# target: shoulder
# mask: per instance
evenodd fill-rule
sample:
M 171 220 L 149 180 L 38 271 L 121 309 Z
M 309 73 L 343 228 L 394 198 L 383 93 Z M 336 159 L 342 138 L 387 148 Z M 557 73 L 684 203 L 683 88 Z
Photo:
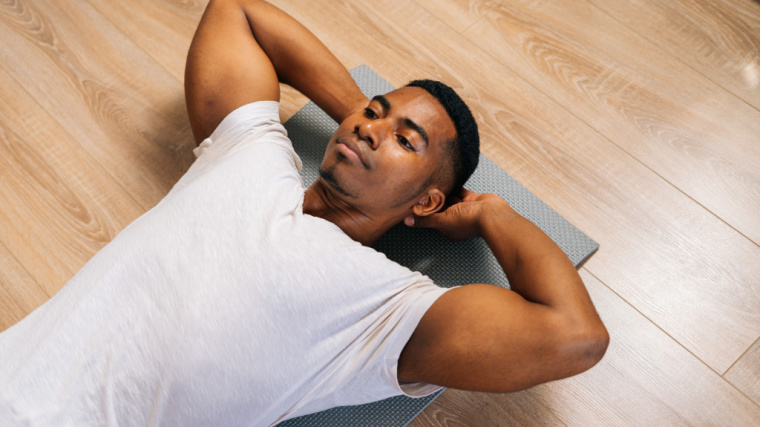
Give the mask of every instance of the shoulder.
M 279 118 L 279 103 L 275 101 L 259 101 L 241 106 L 227 115 L 214 130 L 209 137 L 205 138 L 197 148 L 193 150 L 198 159 L 208 151 L 220 151 L 227 152 L 240 147 L 261 142 L 270 142 L 285 148 L 292 156 L 296 157 L 286 131 Z M 300 171 L 300 160 L 296 159 L 297 167 Z
M 279 119 L 279 102 L 275 101 L 258 101 L 241 106 L 227 114 L 204 141 L 212 142 L 224 138 L 228 138 L 237 134 L 250 133 L 252 130 L 273 128 L 284 131 Z
M 229 192 L 233 186 L 244 184 L 249 191 L 254 187 L 266 184 L 265 188 L 269 188 L 273 182 L 280 181 L 284 178 L 293 182 L 296 188 L 302 188 L 300 173 L 302 166 L 301 160 L 294 150 L 286 131 L 279 119 L 279 104 L 274 101 L 261 101 L 242 106 L 228 114 L 216 128 L 193 152 L 197 158 L 170 193 L 171 195 L 193 183 L 203 182 L 207 185 L 213 185 L 212 192 L 223 188 Z

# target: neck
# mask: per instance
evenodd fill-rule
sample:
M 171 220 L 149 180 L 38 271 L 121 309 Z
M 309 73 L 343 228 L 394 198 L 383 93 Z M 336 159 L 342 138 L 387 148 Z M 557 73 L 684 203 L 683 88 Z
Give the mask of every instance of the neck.
M 303 213 L 322 218 L 335 224 L 351 238 L 366 246 L 371 246 L 389 229 L 401 220 L 394 218 L 379 218 L 360 211 L 337 196 L 324 182 L 322 178 L 318 178 L 306 191 L 304 196 Z

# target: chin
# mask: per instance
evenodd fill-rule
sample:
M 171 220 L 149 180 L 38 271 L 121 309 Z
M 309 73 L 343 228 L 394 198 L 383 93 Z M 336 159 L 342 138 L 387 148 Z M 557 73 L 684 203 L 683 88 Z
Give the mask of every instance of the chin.
M 342 195 L 353 199 L 357 199 L 358 197 L 350 191 L 345 188 L 335 174 L 336 165 L 333 165 L 329 167 L 320 167 L 319 173 L 320 177 L 326 186 L 336 192 Z

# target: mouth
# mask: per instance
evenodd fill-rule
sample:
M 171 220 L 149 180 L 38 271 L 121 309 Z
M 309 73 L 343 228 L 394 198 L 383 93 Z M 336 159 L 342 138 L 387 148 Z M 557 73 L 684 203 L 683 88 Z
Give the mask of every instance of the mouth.
M 343 137 L 337 140 L 337 148 L 339 152 L 345 157 L 356 162 L 361 164 L 365 169 L 369 169 L 366 159 L 365 155 L 358 143 L 351 139 Z

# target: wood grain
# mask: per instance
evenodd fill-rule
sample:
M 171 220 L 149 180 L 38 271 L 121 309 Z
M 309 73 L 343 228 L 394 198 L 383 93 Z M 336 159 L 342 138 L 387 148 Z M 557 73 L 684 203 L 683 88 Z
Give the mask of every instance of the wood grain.
M 472 394 L 448 389 L 411 425 L 418 426 L 470 425 L 485 426 L 514 425 L 554 425 L 558 422 L 549 418 L 554 417 L 568 426 L 590 426 L 635 425 L 644 426 L 667 425 L 710 425 L 753 426 L 760 417 L 760 408 L 672 340 L 668 336 L 582 268 L 581 274 L 600 314 L 612 332 L 610 346 L 603 360 L 588 372 L 572 378 L 545 384 L 518 393 L 502 394 Z
M 499 63 L 424 11 L 400 1 L 383 3 L 391 18 L 380 19 L 380 9 L 353 8 L 348 4 L 327 12 L 315 6 L 283 1 L 279 3 L 332 45 L 339 43 L 350 57 L 360 58 L 396 86 L 418 76 L 437 78 L 460 90 L 480 121 L 484 153 L 569 220 L 601 243 L 601 250 L 586 263 L 588 269 L 718 372 L 724 372 L 757 338 L 760 331 L 760 295 L 752 288 L 760 271 L 760 249 L 647 168 Z M 349 40 L 330 38 L 333 24 L 355 35 Z M 374 50 L 364 49 L 371 39 L 385 41 Z
M 714 1 L 696 0 L 616 0 L 608 1 L 590 0 L 594 5 L 666 52 L 706 76 L 756 108 L 760 110 L 760 2 L 749 0 Z
M 485 19 L 476 18 L 500 2 L 484 0 L 388 1 L 275 1 L 323 39 L 349 69 L 365 63 L 397 87 L 419 76 L 444 80 L 465 96 L 481 125 L 484 153 L 565 217 L 601 243 L 601 250 L 588 261 L 582 274 L 614 340 L 604 361 L 586 374 L 517 393 L 501 395 L 448 390 L 413 425 L 755 425 L 757 420 L 758 338 L 760 334 L 759 249 L 739 214 L 752 217 L 758 141 L 746 135 L 757 130 L 756 109 L 736 107 L 738 92 L 713 74 L 712 58 L 722 50 L 726 56 L 739 40 L 756 40 L 757 31 L 742 28 L 759 20 L 755 5 L 745 0 L 706 2 L 641 0 L 655 15 L 666 8 L 675 28 L 653 15 L 646 32 L 619 17 L 629 12 L 621 2 L 572 2 L 572 8 L 540 0 L 504 2 Z M 181 85 L 185 51 L 204 0 L 146 0 L 102 1 L 0 0 L 0 251 L 0 329 L 45 301 L 44 287 L 51 294 L 124 224 L 161 198 L 193 159 Z M 285 119 L 306 101 L 299 93 L 285 88 L 282 103 Z M 668 47 L 680 38 L 703 47 L 692 61 Z M 699 196 L 727 204 L 722 210 L 706 204 Z M 506 37 L 495 22 L 512 22 Z M 458 31 L 471 21 L 476 23 L 464 38 Z M 742 23 L 723 28 L 738 12 Z M 552 64 L 558 77 L 540 76 L 549 68 Z M 725 15 L 698 16 L 709 9 Z M 694 180 L 691 188 L 674 178 Z M 737 186 L 720 194 L 729 183 Z M 705 186 L 704 195 L 693 186 Z
M 104 0 L 89 0 L 94 6 L 118 28 L 126 34 L 176 79 L 180 82 L 184 82 L 184 69 L 187 51 L 206 4 L 208 0 L 167 0 L 163 1 L 143 0 L 131 0 L 116 2 Z M 307 103 L 308 99 L 297 91 L 286 85 L 281 85 L 281 121 L 286 121 Z
M 118 180 L 143 207 L 151 207 L 161 199 L 192 162 L 192 138 L 187 121 L 181 84 L 132 43 L 84 0 L 63 3 L 43 0 L 6 0 L 0 4 L 0 36 L 6 45 L 14 48 L 0 50 L 0 60 L 10 75 L 19 82 L 45 109 L 54 114 L 64 128 L 110 173 Z
M 433 0 L 413 0 L 418 4 L 457 32 L 462 33 L 484 15 L 490 9 L 497 5 L 499 1 L 493 0 L 453 0 L 444 2 Z
M 757 404 L 760 404 L 760 339 L 737 361 L 737 363 L 723 376 Z
M 50 298 L 12 255 L 4 245 L 0 245 L 0 332 L 16 323 Z
M 0 201 L 0 240 L 46 292 L 52 296 L 88 260 L 123 228 L 140 215 L 144 211 L 109 174 L 93 161 L 56 121 L 41 108 L 4 70 L 0 69 Z
M 102 14 L 109 19 L 114 26 L 118 28 L 147 53 L 177 80 L 183 83 L 185 62 L 190 43 L 208 0 L 168 0 L 164 1 L 144 0 L 115 1 L 103 0 L 88 0 Z
M 413 427 L 442 426 L 452 427 L 457 426 L 467 427 L 472 426 L 486 427 L 507 426 L 565 426 L 545 405 L 546 403 L 538 393 L 517 393 L 503 394 L 470 392 L 452 389 L 447 389 L 413 421 L 409 425 Z
M 571 3 L 547 0 L 521 0 L 502 3 L 465 33 L 468 38 L 511 70 L 558 102 L 648 167 L 756 243 L 760 243 L 760 218 L 753 212 L 760 212 L 760 147 L 756 140 L 760 132 L 760 112 L 631 31 L 619 25 L 606 14 L 584 0 Z

